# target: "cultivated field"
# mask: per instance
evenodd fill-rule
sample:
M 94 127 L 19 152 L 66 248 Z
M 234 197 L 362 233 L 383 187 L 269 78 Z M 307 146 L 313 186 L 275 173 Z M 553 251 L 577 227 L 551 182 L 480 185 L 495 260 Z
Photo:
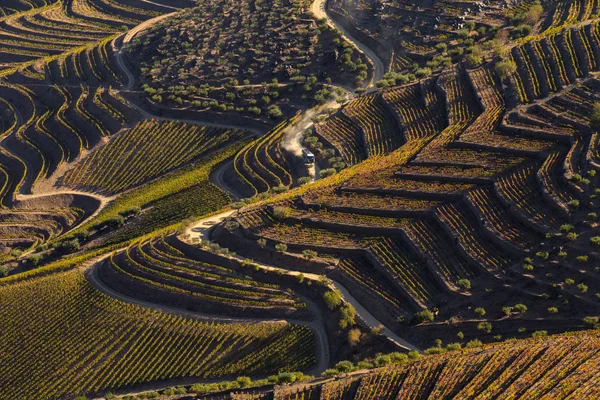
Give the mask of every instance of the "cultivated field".
M 337 0 L 213 1 L 173 0 L 5 0 L 0 7 L 0 393 L 3 399 L 363 399 L 589 399 L 600 397 L 598 372 L 600 297 L 600 143 L 600 24 L 598 3 L 590 0 L 517 0 L 505 2 Z

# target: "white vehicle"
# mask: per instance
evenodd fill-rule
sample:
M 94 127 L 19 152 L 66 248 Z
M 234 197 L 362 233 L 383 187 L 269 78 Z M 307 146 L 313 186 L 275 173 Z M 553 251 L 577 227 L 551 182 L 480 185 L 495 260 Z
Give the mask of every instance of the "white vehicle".
M 305 164 L 314 164 L 315 160 L 315 157 L 313 153 L 312 153 L 308 150 L 304 148 L 302 150 L 302 154 Z

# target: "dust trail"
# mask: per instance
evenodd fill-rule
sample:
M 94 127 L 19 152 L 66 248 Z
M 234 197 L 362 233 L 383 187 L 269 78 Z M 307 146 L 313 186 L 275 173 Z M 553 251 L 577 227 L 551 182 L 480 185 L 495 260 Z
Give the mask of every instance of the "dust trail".
M 285 136 L 282 143 L 282 147 L 297 157 L 302 157 L 302 138 L 303 140 L 302 132 L 314 125 L 312 119 L 323 112 L 323 110 L 330 109 L 336 109 L 340 107 L 340 104 L 335 101 L 331 101 L 326 104 L 314 109 L 309 110 L 305 113 L 300 121 L 286 129 Z
M 302 144 L 301 142 L 303 138 L 302 133 L 304 130 L 309 128 L 313 125 L 312 118 L 319 113 L 313 110 L 308 110 L 299 122 L 287 128 L 286 130 L 284 139 L 282 143 L 282 147 L 289 152 L 298 157 L 302 157 Z

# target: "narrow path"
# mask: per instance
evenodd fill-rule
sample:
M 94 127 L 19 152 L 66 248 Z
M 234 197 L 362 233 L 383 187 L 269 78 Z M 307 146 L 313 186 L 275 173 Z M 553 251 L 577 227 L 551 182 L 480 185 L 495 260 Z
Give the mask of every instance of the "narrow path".
M 139 33 L 147 29 L 161 21 L 174 15 L 180 11 L 176 11 L 171 13 L 165 14 L 159 16 L 145 21 L 127 32 L 123 40 L 123 45 L 127 44 Z
M 330 354 L 328 338 L 318 311 L 314 312 L 318 317 L 317 321 L 307 321 L 294 319 L 270 318 L 260 318 L 226 317 L 219 315 L 195 312 L 150 302 L 130 297 L 114 290 L 105 284 L 98 276 L 98 267 L 113 253 L 109 253 L 102 256 L 89 262 L 81 268 L 88 281 L 97 289 L 106 295 L 127 303 L 134 304 L 146 308 L 162 312 L 180 316 L 223 323 L 275 323 L 299 325 L 305 325 L 313 331 L 315 339 L 315 350 L 317 362 L 307 373 L 313 375 L 318 376 L 327 369 L 330 363 Z M 312 301 L 302 298 L 309 308 L 314 310 L 316 306 Z
M 214 184 L 226 192 L 230 195 L 233 201 L 238 201 L 242 196 L 232 187 L 227 183 L 223 176 L 228 169 L 233 168 L 233 159 L 223 163 L 216 168 L 211 172 L 209 176 L 209 180 Z
M 420 349 L 397 335 L 378 320 L 340 283 L 327 278 L 331 283 L 329 288 L 338 290 L 345 301 L 353 306 L 356 310 L 358 316 L 370 329 L 383 327 L 381 334 L 395 345 L 405 350 L 414 351 L 421 351 Z M 195 223 L 187 228 L 185 232 L 188 242 L 193 243 L 192 240 L 196 239 L 197 241 L 206 240 L 210 240 L 210 229 L 235 213 L 235 210 L 229 210 L 218 214 L 204 218 Z M 284 269 L 275 266 L 253 261 L 259 268 L 269 271 L 275 271 L 294 276 L 303 275 L 305 279 L 309 279 L 315 281 L 321 281 L 324 275 Z M 233 257 L 243 262 L 243 257 L 237 255 Z
M 367 57 L 372 64 L 374 69 L 372 78 L 367 87 L 368 88 L 374 87 L 376 82 L 383 78 L 385 71 L 385 66 L 381 60 L 374 51 L 354 37 L 342 26 L 334 21 L 326 12 L 326 6 L 327 0 L 314 0 L 311 6 L 311 10 L 317 19 L 325 19 L 330 26 L 341 32 L 345 39 L 351 43 Z
M 116 198 L 116 196 L 109 197 L 100 195 L 95 193 L 73 190 L 67 190 L 47 191 L 43 193 L 31 194 L 24 195 L 22 194 L 15 195 L 15 201 L 23 201 L 33 199 L 62 195 L 74 195 L 94 198 L 100 203 L 97 209 L 84 220 L 62 235 L 66 235 L 73 230 L 80 226 L 81 226 L 95 218 L 101 211 L 105 209 L 108 204 Z
M 149 0 L 141 0 L 142 2 L 153 5 L 157 6 L 174 10 L 181 10 L 182 8 L 163 4 Z

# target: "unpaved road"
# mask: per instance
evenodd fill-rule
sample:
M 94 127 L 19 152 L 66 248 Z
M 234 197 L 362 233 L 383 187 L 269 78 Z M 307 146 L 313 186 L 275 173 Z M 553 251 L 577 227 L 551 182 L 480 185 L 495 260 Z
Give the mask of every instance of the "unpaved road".
M 331 283 L 330 287 L 339 291 L 345 301 L 353 306 L 356 310 L 358 317 L 370 328 L 376 328 L 383 327 L 381 334 L 395 345 L 405 350 L 410 350 L 421 351 L 420 349 L 400 337 L 384 325 L 378 320 L 340 283 L 327 278 Z M 234 214 L 235 210 L 229 210 L 218 214 L 204 218 L 196 222 L 187 228 L 185 232 L 187 236 L 186 242 L 193 243 L 193 241 L 210 240 L 209 233 L 212 227 L 222 222 L 227 218 Z M 275 266 L 253 261 L 259 268 L 269 271 L 278 271 L 282 273 L 294 276 L 302 275 L 307 279 L 315 281 L 321 281 L 324 276 L 322 275 L 298 271 L 283 269 Z M 233 257 L 243 262 L 243 257 L 237 255 Z
M 382 61 L 373 50 L 354 37 L 342 26 L 338 24 L 331 18 L 329 16 L 326 11 L 326 0 L 314 0 L 311 6 L 311 12 L 319 19 L 325 19 L 330 26 L 341 32 L 343 36 L 366 56 L 371 62 L 374 69 L 373 76 L 366 88 L 370 88 L 374 86 L 376 82 L 383 78 L 385 71 L 385 67 Z
M 315 304 L 309 300 L 302 298 L 309 309 L 317 310 L 315 313 L 318 318 L 316 321 L 308 321 L 292 319 L 246 318 L 226 317 L 219 315 L 200 313 L 162 305 L 130 297 L 114 290 L 105 284 L 98 276 L 98 267 L 112 254 L 110 253 L 88 262 L 88 267 L 83 267 L 82 269 L 86 278 L 94 287 L 106 295 L 117 299 L 124 302 L 170 314 L 204 320 L 214 321 L 220 323 L 271 323 L 302 325 L 309 327 L 314 333 L 315 341 L 317 364 L 306 373 L 318 376 L 327 369 L 330 363 L 330 354 L 328 338 L 318 311 Z
M 79 224 L 71 229 L 72 230 L 90 221 L 98 215 L 116 196 L 110 197 L 103 196 L 95 193 L 73 190 L 58 190 L 56 191 L 46 191 L 42 193 L 34 194 L 26 194 L 28 195 L 19 194 L 15 196 L 15 200 L 19 201 L 23 201 L 32 199 L 48 197 L 59 195 L 75 195 L 89 197 L 93 198 L 99 201 L 99 207 L 89 216 L 83 221 Z M 67 235 L 70 231 L 63 234 Z
M 225 180 L 223 176 L 226 171 L 233 167 L 233 159 L 223 163 L 216 168 L 210 173 L 209 178 L 211 182 L 229 194 L 234 201 L 238 201 L 242 196 Z

